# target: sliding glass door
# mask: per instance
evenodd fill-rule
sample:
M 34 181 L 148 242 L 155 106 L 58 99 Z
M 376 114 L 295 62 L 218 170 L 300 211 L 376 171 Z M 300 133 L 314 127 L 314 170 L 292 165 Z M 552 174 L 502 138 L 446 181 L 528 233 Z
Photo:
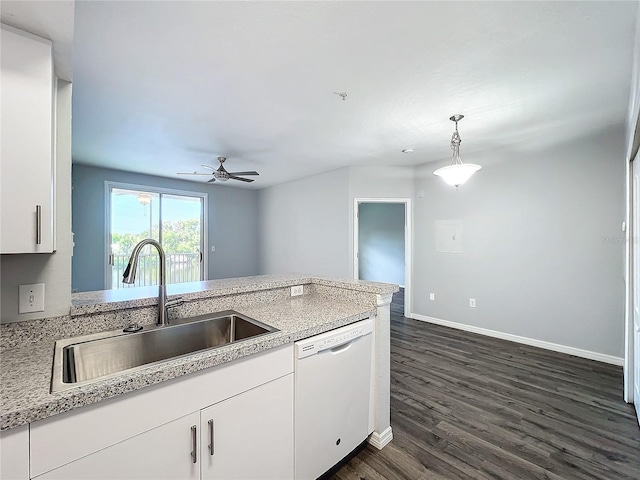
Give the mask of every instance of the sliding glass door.
M 106 289 L 125 288 L 131 286 L 157 285 L 159 281 L 159 257 L 155 249 L 150 246 L 145 247 L 140 255 L 135 284 L 129 285 L 122 283 L 122 275 L 128 263 L 131 252 L 136 244 L 146 238 L 152 238 L 162 245 L 166 255 L 166 280 L 168 284 L 204 280 L 205 205 L 206 194 L 200 194 L 142 187 L 112 184 L 108 186 L 109 198 L 109 229 L 107 233 L 107 240 L 109 247 Z

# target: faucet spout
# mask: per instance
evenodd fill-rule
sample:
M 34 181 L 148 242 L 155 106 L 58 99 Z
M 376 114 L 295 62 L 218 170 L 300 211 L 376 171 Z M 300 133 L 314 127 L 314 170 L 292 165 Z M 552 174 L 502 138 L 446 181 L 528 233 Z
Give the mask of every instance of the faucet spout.
M 158 296 L 158 310 L 157 325 L 168 325 L 168 318 L 167 307 L 172 305 L 168 305 L 166 298 L 165 256 L 165 253 L 161 245 L 156 241 L 152 239 L 144 239 L 137 244 L 133 250 L 128 264 L 123 275 L 123 283 L 134 284 L 137 270 L 138 261 L 140 253 L 143 247 L 147 245 L 151 245 L 157 249 L 160 258 L 159 267 L 160 278 Z

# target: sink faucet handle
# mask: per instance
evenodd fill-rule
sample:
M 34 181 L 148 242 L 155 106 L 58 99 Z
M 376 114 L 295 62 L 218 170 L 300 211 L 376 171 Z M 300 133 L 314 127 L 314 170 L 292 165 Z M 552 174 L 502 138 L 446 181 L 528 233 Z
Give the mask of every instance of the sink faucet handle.
M 181 298 L 183 297 L 176 297 L 175 299 L 168 301 L 165 304 L 165 308 L 169 308 L 178 306 L 183 304 L 184 302 L 185 301 Z

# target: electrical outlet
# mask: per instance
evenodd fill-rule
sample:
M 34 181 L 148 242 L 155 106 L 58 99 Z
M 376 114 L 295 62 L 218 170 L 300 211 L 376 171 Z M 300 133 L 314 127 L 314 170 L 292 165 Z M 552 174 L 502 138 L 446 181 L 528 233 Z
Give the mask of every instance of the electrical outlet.
M 430 293 L 429 296 L 430 300 L 435 300 L 435 293 Z
M 19 285 L 19 314 L 44 311 L 44 302 L 45 286 L 44 282 L 39 284 Z
M 470 298 L 469 301 L 469 307 L 472 308 L 476 308 L 476 299 Z
M 291 296 L 298 296 L 303 294 L 303 286 L 301 285 L 297 285 L 299 286 L 292 286 L 291 289 Z

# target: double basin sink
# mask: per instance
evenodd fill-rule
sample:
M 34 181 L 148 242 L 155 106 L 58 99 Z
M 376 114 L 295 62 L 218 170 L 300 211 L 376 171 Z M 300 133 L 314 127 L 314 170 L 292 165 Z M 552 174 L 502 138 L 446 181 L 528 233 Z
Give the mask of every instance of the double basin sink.
M 55 346 L 51 392 L 57 392 L 158 363 L 200 351 L 216 348 L 278 331 L 277 329 L 231 310 L 173 321 L 169 326 L 146 326 L 141 331 L 129 333 L 118 330 L 56 341 Z

